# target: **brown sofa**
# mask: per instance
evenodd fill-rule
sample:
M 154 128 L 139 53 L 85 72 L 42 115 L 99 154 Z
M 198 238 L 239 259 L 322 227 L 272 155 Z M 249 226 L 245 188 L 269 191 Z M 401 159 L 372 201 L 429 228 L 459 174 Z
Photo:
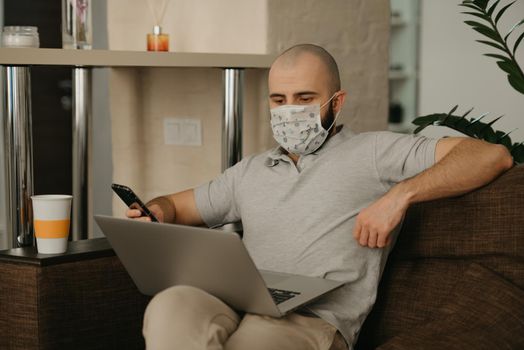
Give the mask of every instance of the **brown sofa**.
M 442 349 L 524 349 L 524 166 L 514 168 L 486 187 L 460 197 L 419 204 L 410 209 L 398 241 L 387 265 L 378 293 L 377 303 L 364 325 L 356 349 L 361 350 Z M 139 293 L 105 239 L 72 242 L 67 255 L 46 258 L 36 255 L 34 249 L 28 248 L 0 252 L 0 349 L 143 349 L 144 343 L 140 332 L 143 313 L 149 299 Z
M 463 196 L 418 204 L 409 210 L 401 233 L 384 272 L 378 293 L 376 305 L 363 326 L 356 349 L 360 350 L 377 348 L 382 350 L 405 349 L 524 349 L 524 165 L 513 168 L 489 185 Z

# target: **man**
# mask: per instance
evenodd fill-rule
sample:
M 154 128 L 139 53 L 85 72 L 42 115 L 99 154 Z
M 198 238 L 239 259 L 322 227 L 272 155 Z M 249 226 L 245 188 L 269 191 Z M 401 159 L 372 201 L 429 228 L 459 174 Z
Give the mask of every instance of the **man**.
M 312 45 L 298 45 L 287 50 L 276 59 L 269 72 L 269 98 L 273 133 L 280 146 L 263 154 L 247 157 L 209 183 L 194 189 L 154 199 L 147 204 L 160 221 L 191 225 L 218 225 L 241 220 L 244 228 L 243 241 L 258 268 L 346 281 L 344 286 L 306 307 L 281 319 L 248 314 L 240 315 L 216 298 L 196 288 L 177 286 L 167 289 L 153 298 L 146 311 L 143 332 L 149 349 L 345 349 L 353 347 L 362 323 L 374 304 L 380 276 L 407 209 L 413 203 L 462 194 L 484 185 L 512 166 L 512 158 L 504 147 L 466 138 L 445 138 L 440 140 L 383 132 L 356 134 L 335 123 L 345 102 L 346 92 L 341 90 L 338 68 L 333 58 L 322 48 Z M 128 210 L 127 217 L 145 220 L 137 210 Z

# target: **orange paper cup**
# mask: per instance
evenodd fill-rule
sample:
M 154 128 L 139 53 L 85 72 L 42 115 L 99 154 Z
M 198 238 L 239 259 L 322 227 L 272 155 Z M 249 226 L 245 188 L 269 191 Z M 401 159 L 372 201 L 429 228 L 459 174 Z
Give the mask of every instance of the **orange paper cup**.
M 68 195 L 40 195 L 36 196 L 32 196 L 33 210 L 34 230 L 37 243 L 38 253 L 45 254 L 60 254 L 66 252 L 68 240 L 70 223 L 70 213 L 72 196 Z

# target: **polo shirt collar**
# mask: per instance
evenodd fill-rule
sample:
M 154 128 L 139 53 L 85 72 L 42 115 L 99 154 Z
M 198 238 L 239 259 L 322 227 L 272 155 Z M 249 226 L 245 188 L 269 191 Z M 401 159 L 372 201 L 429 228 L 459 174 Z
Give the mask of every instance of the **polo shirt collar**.
M 300 157 L 315 157 L 338 145 L 348 139 L 355 135 L 350 129 L 344 128 L 344 124 L 337 127 L 341 128 L 338 133 L 328 139 L 321 147 L 314 152 L 310 154 Z M 292 162 L 288 155 L 287 155 L 282 147 L 278 146 L 271 150 L 265 162 L 266 166 L 272 167 L 278 164 L 281 160 L 285 162 Z

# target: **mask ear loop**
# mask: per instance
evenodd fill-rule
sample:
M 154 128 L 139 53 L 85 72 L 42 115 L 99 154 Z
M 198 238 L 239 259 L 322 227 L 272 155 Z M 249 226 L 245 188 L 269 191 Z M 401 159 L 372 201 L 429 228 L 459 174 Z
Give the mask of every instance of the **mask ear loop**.
M 320 110 L 321 109 L 334 99 L 337 95 L 338 92 L 335 92 L 325 103 L 320 106 Z
M 340 109 L 335 116 L 335 117 L 331 125 L 326 131 L 329 134 L 330 131 L 333 127 L 341 112 L 342 108 L 340 108 Z M 337 92 L 335 93 L 334 93 L 332 97 L 321 106 L 321 108 L 331 101 L 337 96 Z

